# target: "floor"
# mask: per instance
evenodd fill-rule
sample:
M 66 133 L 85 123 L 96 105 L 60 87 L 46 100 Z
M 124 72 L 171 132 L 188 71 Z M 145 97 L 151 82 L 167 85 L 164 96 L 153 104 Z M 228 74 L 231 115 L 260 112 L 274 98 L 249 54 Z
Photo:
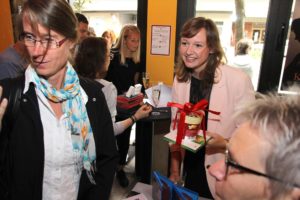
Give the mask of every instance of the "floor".
M 112 188 L 110 200 L 120 200 L 125 199 L 137 182 L 137 179 L 135 175 L 135 144 L 134 146 L 135 140 L 135 127 L 132 128 L 132 129 L 130 141 L 130 146 L 128 154 L 128 162 L 124 169 L 124 170 L 126 173 L 130 183 L 128 187 L 126 188 L 121 187 L 118 183 L 116 179 L 116 177 L 113 184 L 113 188 Z

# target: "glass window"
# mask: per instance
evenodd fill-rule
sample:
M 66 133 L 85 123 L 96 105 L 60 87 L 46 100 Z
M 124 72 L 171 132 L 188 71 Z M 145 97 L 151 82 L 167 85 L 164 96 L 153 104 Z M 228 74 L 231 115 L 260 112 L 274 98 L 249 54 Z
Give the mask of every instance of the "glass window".
M 279 87 L 278 88 L 278 92 L 281 93 L 294 93 L 285 91 L 285 88 L 294 84 L 300 86 L 300 0 L 294 0 L 293 3 L 289 26 L 289 30 L 286 42 L 283 59 L 281 71 Z
M 196 16 L 200 16 L 212 19 L 216 23 L 219 30 L 220 37 L 227 59 L 229 65 L 240 68 L 246 72 L 250 77 L 253 83 L 255 90 L 257 89 L 259 73 L 260 71 L 261 61 L 264 43 L 265 30 L 269 5 L 269 0 L 239 0 L 243 2 L 244 8 L 243 26 L 239 26 L 236 20 L 242 16 L 236 16 L 236 13 L 241 13 L 236 11 L 236 7 L 235 0 L 197 0 L 196 7 Z M 240 48 L 235 48 L 239 45 L 241 47 L 250 46 L 246 51 L 241 51 Z M 237 36 L 238 30 L 242 31 L 242 36 Z
M 70 0 L 70 4 L 76 12 L 80 12 L 86 16 L 89 21 L 89 25 L 95 32 L 96 36 L 100 37 L 104 31 L 108 30 L 112 30 L 118 38 L 121 28 L 126 24 L 132 24 L 137 25 L 137 0 L 96 0 L 90 1 L 86 0 L 84 4 L 79 8 L 74 5 L 79 2 L 84 2 L 77 0 Z

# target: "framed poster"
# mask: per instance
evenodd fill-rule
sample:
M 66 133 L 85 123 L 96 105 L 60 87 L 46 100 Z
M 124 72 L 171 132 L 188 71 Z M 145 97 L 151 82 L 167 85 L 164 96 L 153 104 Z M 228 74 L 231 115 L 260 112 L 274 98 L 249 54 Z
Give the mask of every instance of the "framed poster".
M 152 25 L 151 30 L 151 54 L 154 55 L 158 55 L 169 56 L 170 54 L 170 48 L 171 30 L 171 26 L 163 25 Z

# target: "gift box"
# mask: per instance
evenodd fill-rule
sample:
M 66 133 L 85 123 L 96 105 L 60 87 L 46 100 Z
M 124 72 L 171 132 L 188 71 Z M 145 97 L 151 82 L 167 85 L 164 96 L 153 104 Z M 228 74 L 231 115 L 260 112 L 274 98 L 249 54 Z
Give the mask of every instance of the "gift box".
M 117 98 L 117 108 L 126 109 L 130 109 L 134 107 L 139 106 L 143 101 L 144 95 L 141 93 L 138 94 L 130 97 L 126 97 L 125 95 L 118 95 Z
M 187 200 L 185 199 L 194 200 L 198 200 L 199 196 L 197 192 L 192 191 L 188 189 L 175 184 L 166 177 L 161 175 L 159 172 L 155 171 L 153 173 L 154 181 L 152 187 L 152 194 L 153 200 Z
M 163 137 L 170 142 L 175 142 L 180 145 L 189 150 L 195 152 L 202 146 L 211 138 L 206 138 L 205 115 L 205 111 L 207 111 L 218 115 L 221 113 L 206 109 L 208 105 L 208 101 L 204 99 L 195 104 L 190 103 L 180 104 L 174 102 L 170 102 L 167 104 L 169 107 L 173 107 L 177 108 L 177 110 L 171 132 Z

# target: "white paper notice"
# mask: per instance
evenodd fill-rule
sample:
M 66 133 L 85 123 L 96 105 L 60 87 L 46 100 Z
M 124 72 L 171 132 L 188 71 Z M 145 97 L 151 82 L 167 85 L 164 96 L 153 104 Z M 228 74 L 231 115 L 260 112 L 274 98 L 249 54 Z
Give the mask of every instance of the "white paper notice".
M 154 25 L 152 26 L 151 45 L 151 54 L 158 55 L 169 55 L 170 53 L 170 44 L 171 30 L 171 26 Z
M 163 84 L 159 87 L 161 87 L 160 97 L 159 102 L 157 106 L 158 107 L 167 107 L 167 103 L 171 101 L 171 93 L 172 89 L 171 87 L 164 84 Z M 155 105 L 152 98 L 152 87 L 150 87 L 145 91 L 148 98 L 147 101 L 149 103 L 153 106 L 155 106 Z M 157 86 L 152 86 L 155 87 Z

